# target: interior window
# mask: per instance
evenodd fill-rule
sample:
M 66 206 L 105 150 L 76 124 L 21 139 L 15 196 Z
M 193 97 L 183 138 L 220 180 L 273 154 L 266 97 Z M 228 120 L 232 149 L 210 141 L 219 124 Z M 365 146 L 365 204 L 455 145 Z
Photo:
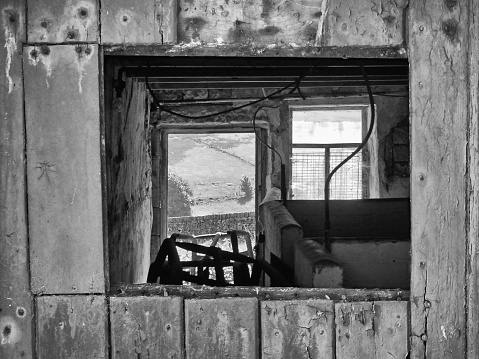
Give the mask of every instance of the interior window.
M 302 200 L 319 200 L 324 199 L 324 187 L 326 178 L 333 169 L 359 146 L 362 140 L 365 116 L 368 110 L 364 107 L 355 108 L 339 107 L 330 108 L 306 107 L 293 107 L 291 112 L 292 122 L 292 154 L 291 165 L 292 179 L 291 190 L 293 199 Z M 368 189 L 367 177 L 363 168 L 367 163 L 366 150 L 362 150 L 338 170 L 333 178 L 330 188 L 331 199 L 355 199 L 368 198 Z

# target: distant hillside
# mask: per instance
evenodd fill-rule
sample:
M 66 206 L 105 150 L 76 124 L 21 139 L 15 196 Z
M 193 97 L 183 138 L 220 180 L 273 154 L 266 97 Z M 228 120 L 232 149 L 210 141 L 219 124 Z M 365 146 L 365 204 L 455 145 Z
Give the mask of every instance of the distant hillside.
M 192 192 L 191 200 L 192 204 L 192 215 L 202 215 L 220 213 L 243 212 L 254 211 L 254 197 L 245 203 L 243 199 L 245 193 L 240 190 L 241 179 L 246 175 L 254 190 L 255 178 L 255 135 L 251 133 L 235 133 L 233 134 L 175 134 L 169 135 L 169 173 L 173 173 L 183 179 L 188 185 Z

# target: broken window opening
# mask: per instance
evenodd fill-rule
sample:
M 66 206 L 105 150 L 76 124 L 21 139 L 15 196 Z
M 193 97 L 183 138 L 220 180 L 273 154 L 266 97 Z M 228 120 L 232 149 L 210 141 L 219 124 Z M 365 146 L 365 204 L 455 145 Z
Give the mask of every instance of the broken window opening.
M 167 149 L 166 171 L 159 171 L 168 177 L 159 179 L 166 184 L 166 205 L 162 206 L 167 211 L 167 232 L 165 238 L 177 233 L 183 235 L 177 240 L 191 242 L 208 247 L 212 245 L 231 252 L 233 248 L 230 231 L 238 231 L 238 252 L 254 257 L 252 250 L 256 243 L 256 196 L 257 192 L 256 177 L 257 172 L 256 159 L 257 137 L 249 130 L 221 132 L 212 128 L 207 132 L 200 129 L 192 133 L 187 131 L 179 133 L 169 132 L 163 137 L 167 142 L 162 146 Z M 193 252 L 178 248 L 179 260 L 186 261 L 196 260 L 197 255 Z M 233 276 L 232 267 L 224 267 L 225 277 L 231 284 Z M 210 268 L 210 278 L 215 279 L 216 274 L 214 268 Z
M 318 68 L 298 83 L 300 89 L 284 97 L 268 96 L 289 83 L 294 82 L 311 66 L 311 61 L 302 59 L 271 59 L 270 64 L 254 59 L 215 59 L 215 66 L 204 66 L 210 60 L 203 58 L 197 65 L 194 58 L 148 58 L 152 73 L 148 73 L 149 83 L 161 105 L 196 118 L 182 118 L 159 108 L 149 92 L 145 79 L 146 60 L 141 58 L 123 60 L 118 56 L 106 62 L 105 80 L 107 197 L 108 208 L 110 279 L 112 283 L 145 283 L 149 265 L 155 258 L 161 243 L 176 231 L 168 228 L 172 219 L 167 216 L 168 187 L 178 186 L 188 196 L 188 189 L 182 176 L 172 175 L 168 186 L 168 154 L 173 137 L 199 135 L 205 130 L 210 139 L 220 133 L 252 133 L 252 119 L 256 113 L 263 139 L 272 149 L 255 142 L 257 166 L 253 181 L 250 175 L 242 176 L 243 186 L 228 181 L 242 193 L 236 200 L 245 199 L 249 181 L 256 195 L 254 210 L 255 219 L 269 204 L 259 206 L 267 192 L 281 187 L 281 164 L 286 165 L 292 196 L 284 210 L 296 223 L 289 228 L 299 228 L 294 238 L 281 238 L 279 243 L 268 242 L 268 235 L 281 229 L 281 223 L 263 212 L 257 232 L 265 234 L 265 239 L 256 244 L 256 234 L 251 236 L 253 245 L 259 244 L 257 257 L 274 266 L 297 286 L 318 287 L 317 283 L 295 267 L 295 262 L 315 264 L 308 254 L 321 255 L 321 248 L 307 247 L 312 243 L 321 244 L 321 222 L 323 217 L 318 211 L 324 186 L 320 181 L 327 176 L 328 160 L 330 171 L 335 165 L 334 156 L 344 147 L 347 156 L 362 139 L 348 138 L 338 130 L 339 139 L 331 139 L 331 134 L 314 142 L 305 139 L 308 129 L 298 138 L 290 112 L 317 111 L 322 119 L 325 113 L 351 111 L 362 118 L 355 124 L 343 122 L 341 126 L 359 128 L 362 136 L 367 125 L 368 101 L 357 64 L 345 61 L 340 70 L 335 68 L 342 60 Z M 354 184 L 344 198 L 356 197 L 347 206 L 332 187 L 332 212 L 343 215 L 332 218 L 334 227 L 352 230 L 334 233 L 348 256 L 333 253 L 333 258 L 343 270 L 344 280 L 340 285 L 349 288 L 409 288 L 409 179 L 406 175 L 408 139 L 403 133 L 404 121 L 408 122 L 407 75 L 407 61 L 392 60 L 390 67 L 383 61 L 364 60 L 377 102 L 378 129 L 372 143 L 356 159 L 354 167 Z M 360 252 L 376 255 L 383 242 L 390 246 L 388 253 L 401 253 L 400 257 L 380 256 L 368 262 L 381 263 L 383 267 L 372 267 L 358 261 Z M 300 193 L 300 178 L 317 165 L 324 171 L 312 179 L 315 195 Z M 299 156 L 305 156 L 306 150 L 313 150 L 313 163 L 297 166 Z M 260 100 L 267 98 L 267 102 L 241 108 L 244 103 Z M 394 268 L 395 272 L 388 277 L 381 268 Z M 322 282 L 320 287 L 331 288 L 338 283 Z M 350 276 L 352 272 L 363 273 L 363 280 Z M 126 86 L 114 86 L 113 80 L 124 81 Z M 191 213 L 191 217 L 214 215 L 207 213 Z M 264 285 L 279 285 L 280 281 L 265 281 Z M 211 113 L 221 113 L 215 118 L 204 118 Z M 222 112 L 234 107 L 241 107 L 238 111 Z M 186 198 L 198 204 L 202 198 Z M 347 180 L 337 185 L 344 189 Z M 221 227 L 218 232 L 232 229 Z M 265 104 L 264 111 L 256 111 Z M 387 154 L 394 156 L 388 161 Z M 307 271 L 314 272 L 312 266 Z

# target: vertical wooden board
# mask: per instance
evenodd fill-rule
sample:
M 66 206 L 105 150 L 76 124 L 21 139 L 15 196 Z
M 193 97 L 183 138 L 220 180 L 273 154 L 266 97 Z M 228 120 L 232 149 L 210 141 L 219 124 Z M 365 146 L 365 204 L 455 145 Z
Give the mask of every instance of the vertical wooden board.
M 155 358 L 183 358 L 184 319 L 183 314 L 183 299 L 179 297 L 133 297 L 127 298 L 110 298 L 111 344 L 111 350 L 112 358 L 123 358 L 127 359 L 136 357 Z
M 96 0 L 28 0 L 28 37 L 27 39 L 28 43 L 41 43 L 96 42 L 98 38 L 98 6 Z
M 24 157 L 24 144 L 25 138 L 23 118 L 23 99 L 21 46 L 25 38 L 25 1 L 2 1 L 0 8 L 0 23 L 2 27 L 0 34 L 0 100 L 0 287 L 0 358 L 32 358 L 32 300 L 29 290 L 28 251 L 26 212 Z
M 369 358 L 375 358 L 375 340 L 373 303 L 368 302 L 366 303 L 337 303 L 335 307 L 336 316 L 335 320 L 336 324 L 336 355 L 338 359 Z
M 468 175 L 469 187 L 469 222 L 467 264 L 467 308 L 468 332 L 467 345 L 467 358 L 479 358 L 479 326 L 471 323 L 477 323 L 479 319 L 479 269 L 478 258 L 479 250 L 478 246 L 479 218 L 479 197 L 478 193 L 479 185 L 479 124 L 477 120 L 479 116 L 479 63 L 477 59 L 479 51 L 479 23 L 471 20 L 469 33 L 471 43 L 469 53 L 469 57 L 471 93 L 469 105 L 470 106 L 469 127 L 468 150 L 468 162 L 470 167 Z M 479 11 L 479 2 L 471 2 L 472 6 L 470 13 L 477 18 Z
M 318 44 L 321 36 L 322 26 L 327 0 L 314 1 L 310 0 L 289 1 L 283 0 L 276 2 L 267 0 L 258 3 L 252 0 L 225 1 L 221 0 L 211 0 L 207 2 L 198 0 L 180 0 L 178 12 L 178 40 L 185 43 L 198 42 L 203 42 L 221 45 L 222 43 L 237 44 L 247 43 L 257 45 L 306 46 Z
M 469 195 L 466 185 L 468 170 L 466 154 L 468 127 L 468 101 L 469 97 L 468 78 L 469 19 L 470 3 L 438 1 L 410 2 L 409 13 L 410 95 L 411 105 L 411 230 L 412 248 L 411 315 L 411 358 L 464 358 L 466 339 L 465 285 L 466 267 L 465 259 L 468 216 L 466 199 Z
M 98 359 L 107 358 L 107 345 L 106 314 L 107 310 L 104 296 L 45 296 L 37 298 L 37 351 L 39 359 L 84 358 L 93 358 Z
M 303 358 L 307 359 L 314 358 L 322 359 L 334 358 L 334 302 L 325 300 L 298 300 L 294 301 L 261 301 L 261 332 L 262 358 Z
M 151 194 L 151 177 L 150 134 L 145 118 L 148 118 L 145 107 L 146 89 L 144 84 L 139 84 L 135 79 L 128 79 L 121 98 L 116 98 L 113 102 L 111 113 L 111 119 L 108 124 L 108 132 L 110 136 L 109 155 L 109 173 L 110 183 L 108 205 L 109 260 L 110 282 L 142 283 L 146 282 L 150 262 L 151 220 L 152 215 Z
M 367 1 L 348 0 L 346 1 L 329 1 L 329 5 L 327 9 L 325 22 L 324 41 L 323 45 L 330 46 L 355 46 L 359 45 L 380 46 L 396 46 L 405 44 L 405 24 L 406 8 L 409 2 L 408 0 L 390 1 L 385 2 L 377 0 Z
M 156 44 L 160 45 L 167 44 L 175 44 L 177 41 L 177 0 L 149 0 L 140 2 L 133 0 L 102 0 L 101 26 L 101 38 L 102 44 Z
M 375 302 L 341 303 L 336 303 L 336 354 L 338 359 L 367 358 L 375 359 L 392 358 L 405 358 L 409 352 L 408 339 L 408 302 Z
M 24 48 L 25 99 L 27 142 L 27 169 L 29 224 L 32 288 L 33 293 L 95 293 L 104 292 L 104 281 L 102 219 L 100 141 L 97 46 L 85 45 L 79 46 L 67 45 L 37 48 L 32 46 Z
M 376 358 L 406 358 L 409 352 L 409 331 L 408 325 L 409 317 L 408 302 L 396 301 L 374 302 L 374 323 L 376 354 Z
M 256 298 L 220 298 L 222 299 L 185 300 L 185 307 L 186 354 L 187 359 L 216 358 L 258 358 L 258 303 Z

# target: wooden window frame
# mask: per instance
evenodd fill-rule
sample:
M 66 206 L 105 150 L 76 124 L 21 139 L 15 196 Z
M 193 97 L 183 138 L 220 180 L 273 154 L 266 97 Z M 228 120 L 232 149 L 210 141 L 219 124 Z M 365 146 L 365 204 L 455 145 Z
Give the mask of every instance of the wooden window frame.
M 362 137 L 363 139 L 368 131 L 371 116 L 370 115 L 371 110 L 369 104 L 362 99 L 352 98 L 344 98 L 346 99 L 324 100 L 326 99 L 308 100 L 307 104 L 302 105 L 291 103 L 288 106 L 288 113 L 290 124 L 290 149 L 289 158 L 292 159 L 293 153 L 293 148 L 323 148 L 327 151 L 333 148 L 351 148 L 352 153 L 362 142 L 356 143 L 313 144 L 294 144 L 292 132 L 293 116 L 293 112 L 298 110 L 305 111 L 318 111 L 357 110 L 361 111 L 362 121 Z M 361 151 L 363 167 L 362 170 L 362 199 L 369 198 L 369 174 L 367 169 L 370 165 L 370 154 L 367 144 Z M 289 183 L 292 183 L 292 160 L 289 163 Z M 294 200 L 292 189 L 289 192 L 289 199 Z M 325 168 L 326 177 L 333 168 Z M 373 132 L 373 136 L 376 134 Z M 377 168 L 377 164 L 374 166 Z

